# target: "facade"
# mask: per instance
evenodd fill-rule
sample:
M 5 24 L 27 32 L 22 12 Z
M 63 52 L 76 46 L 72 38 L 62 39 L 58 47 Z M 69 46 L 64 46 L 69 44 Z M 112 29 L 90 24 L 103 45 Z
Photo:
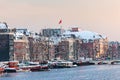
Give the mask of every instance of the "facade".
M 107 58 L 112 59 L 120 59 L 120 43 L 118 42 L 111 41 L 113 42 L 109 42 L 107 53 Z
M 81 47 L 82 41 L 79 39 L 75 39 L 75 42 L 73 43 L 74 49 L 74 60 L 79 60 L 81 56 L 82 57 L 83 57 L 81 51 Z
M 55 56 L 56 56 L 56 58 L 67 60 L 68 59 L 69 47 L 69 42 L 67 41 L 61 41 L 60 43 L 59 41 L 58 48 L 57 52 Z
M 49 37 L 47 38 L 41 42 L 44 43 L 42 50 L 43 48 L 44 50 L 44 55 L 43 53 L 44 57 L 44 60 L 50 60 L 55 58 L 55 51 L 54 42 L 49 39 Z
M 75 27 L 71 29 L 71 32 L 77 32 L 81 31 L 81 29 L 77 27 Z
M 32 56 L 33 52 L 33 46 L 34 38 L 32 37 L 28 37 L 28 41 L 29 49 L 29 56 L 31 61 L 33 58 L 33 54 Z
M 43 51 L 41 50 L 43 46 L 42 43 L 41 43 L 38 41 L 34 41 L 33 44 L 33 50 L 32 48 L 33 52 L 31 56 L 31 60 L 34 61 L 42 61 L 43 58 L 42 57 Z
M 93 59 L 105 59 L 106 57 L 107 52 L 108 48 L 108 41 L 106 37 L 105 39 L 101 39 L 89 40 L 82 40 L 82 43 L 80 48 L 81 52 L 80 50 L 80 55 L 79 56 L 84 58 L 84 59 L 88 58 Z
M 94 41 L 92 40 L 90 40 L 86 42 L 82 40 L 81 49 L 80 57 L 83 57 L 84 59 L 91 58 L 93 59 L 96 53 L 94 53 L 94 49 L 93 51 L 94 47 Z
M 60 36 L 62 30 L 60 29 L 43 29 L 42 32 L 43 36 L 47 37 L 50 36 L 48 37 L 55 36 Z
M 75 57 L 73 56 L 75 55 L 74 52 L 74 42 L 75 42 L 73 38 L 68 38 L 70 39 L 61 40 L 63 41 L 59 42 L 58 47 L 58 51 L 56 55 L 56 57 L 64 60 L 74 60 Z
M 53 59 L 55 57 L 54 54 L 54 49 L 55 51 L 54 47 L 53 42 L 47 39 L 47 38 L 40 40 L 36 40 L 32 37 L 29 37 L 29 44 L 30 48 L 29 46 L 30 54 L 30 60 L 32 61 L 36 61 L 43 62 L 44 61 Z
M 5 33 L 0 33 L 0 61 L 6 61 L 13 60 L 13 50 L 14 52 L 13 44 L 14 46 L 13 41 L 13 34 Z
M 0 23 L 0 61 L 6 61 L 13 60 L 13 56 L 14 46 L 13 48 L 14 45 L 14 41 L 13 43 L 14 39 L 14 29 L 9 29 L 7 24 L 4 22 L 2 23 Z
M 104 39 L 98 39 L 94 40 L 94 51 L 96 54 L 96 58 L 98 58 L 105 59 L 106 53 L 107 55 L 108 45 L 108 39 L 106 38 Z
M 14 60 L 17 60 L 21 62 L 24 61 L 30 60 L 29 57 L 29 48 L 28 41 L 25 36 L 23 36 L 24 38 L 18 40 L 14 40 Z

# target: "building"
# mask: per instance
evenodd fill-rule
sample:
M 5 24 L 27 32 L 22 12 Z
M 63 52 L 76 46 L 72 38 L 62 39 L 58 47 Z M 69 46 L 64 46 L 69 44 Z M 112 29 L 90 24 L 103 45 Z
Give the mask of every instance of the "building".
M 29 50 L 28 37 L 24 34 L 20 32 L 19 33 L 16 29 L 15 35 L 14 44 L 14 60 L 17 60 L 21 62 L 24 61 L 30 60 L 29 57 Z
M 59 29 L 43 29 L 42 32 L 43 36 L 47 37 L 50 36 L 48 37 L 55 36 L 60 36 L 61 35 L 61 31 L 63 30 Z
M 16 32 L 24 34 L 24 35 L 29 36 L 31 34 L 28 29 L 16 29 L 15 28 Z
M 57 51 L 59 52 L 56 53 L 56 57 L 60 59 L 67 60 L 74 60 L 75 59 L 74 55 L 75 57 L 74 48 L 74 44 L 75 40 L 72 38 L 68 38 L 70 39 L 61 40 L 63 41 L 59 42 L 58 46 L 58 50 Z
M 13 37 L 14 39 L 13 34 L 5 33 L 7 34 L 1 33 L 0 34 L 0 54 L 1 52 L 0 57 L 0 61 L 6 61 L 13 60 L 13 53 L 14 49 L 13 46 L 14 44 L 13 39 Z
M 102 38 L 104 39 L 98 39 L 94 40 L 94 53 L 96 58 L 105 59 L 106 57 L 107 52 L 108 48 L 108 39 L 106 38 Z
M 75 39 L 75 42 L 73 43 L 74 49 L 74 60 L 78 60 L 82 57 L 83 57 L 81 50 L 82 45 L 81 47 L 82 44 L 82 40 L 78 39 Z
M 39 61 L 40 62 L 53 59 L 55 57 L 54 54 L 54 49 L 55 51 L 53 41 L 51 41 L 49 37 L 39 36 L 39 38 L 34 36 L 30 36 L 28 37 L 29 43 L 30 56 L 30 60 L 33 61 Z
M 111 41 L 110 43 L 109 41 L 107 53 L 107 58 L 112 59 L 119 59 L 120 57 L 120 43 L 116 41 L 117 42 Z
M 71 29 L 71 32 L 77 32 L 81 31 L 81 29 L 77 27 L 75 27 Z
M 14 29 L 8 29 L 8 27 L 6 23 L 0 23 L 0 61 L 6 61 L 13 60 L 13 53 L 14 49 L 13 45 L 14 47 L 14 41 L 13 43 L 14 39 L 14 32 L 13 34 Z
M 81 46 L 80 49 L 81 50 L 80 53 L 81 51 L 80 56 L 81 58 L 88 59 L 88 58 L 91 59 L 89 58 L 93 59 L 96 53 L 95 54 L 93 48 L 94 50 L 94 40 L 88 40 L 90 41 L 82 40 Z

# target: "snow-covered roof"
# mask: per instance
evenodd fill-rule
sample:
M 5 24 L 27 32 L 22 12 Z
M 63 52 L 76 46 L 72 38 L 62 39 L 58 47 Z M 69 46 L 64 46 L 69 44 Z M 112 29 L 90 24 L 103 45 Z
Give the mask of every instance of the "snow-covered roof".
M 15 35 L 18 36 L 23 36 L 25 34 L 17 32 L 16 33 Z
M 50 40 L 54 42 L 54 44 L 57 44 L 61 41 L 61 37 L 56 37 L 52 36 L 51 38 L 50 36 Z
M 6 24 L 2 23 L 0 23 L 0 29 L 7 29 L 7 28 Z
M 63 37 L 67 38 L 65 37 L 71 37 L 71 35 L 75 35 L 74 36 L 79 38 L 82 39 L 87 39 L 85 40 L 93 39 L 91 40 L 98 39 L 105 38 L 105 36 L 103 36 L 95 32 L 88 31 L 84 31 L 76 32 L 67 31 L 63 33 L 62 36 Z
M 14 35 L 16 40 L 21 39 L 23 39 L 21 38 L 25 35 L 22 33 L 16 32 Z
M 20 33 L 24 33 L 22 34 L 29 36 L 30 35 L 30 31 L 26 29 L 16 29 L 16 32 Z

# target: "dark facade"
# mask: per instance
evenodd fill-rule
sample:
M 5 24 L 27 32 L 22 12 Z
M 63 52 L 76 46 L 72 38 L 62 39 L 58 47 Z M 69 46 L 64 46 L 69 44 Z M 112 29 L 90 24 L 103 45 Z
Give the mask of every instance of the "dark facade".
M 112 59 L 120 59 L 120 48 L 119 44 L 120 46 L 119 42 L 116 42 L 112 41 L 111 43 L 110 41 L 107 52 L 107 57 L 105 58 Z
M 76 39 L 73 45 L 74 45 L 74 59 L 76 60 L 80 59 L 78 58 L 81 57 L 81 47 L 82 41 L 78 39 Z
M 81 56 L 81 57 L 88 58 L 94 58 L 93 46 L 93 42 L 89 42 L 87 43 L 82 43 L 81 46 L 81 53 L 82 51 Z M 82 53 L 83 53 L 83 54 L 82 55 Z
M 67 41 L 63 41 L 59 42 L 57 49 L 58 52 L 57 52 L 55 56 L 56 56 L 57 59 L 59 56 L 59 58 L 64 60 L 68 60 L 69 48 L 69 42 Z
M 13 48 L 14 50 L 13 45 L 13 35 L 7 34 L 0 34 L 0 61 L 8 61 L 12 59 L 13 55 Z
M 61 32 L 61 29 L 43 29 L 42 32 L 43 36 L 47 37 L 50 36 L 48 37 L 55 36 L 60 36 Z

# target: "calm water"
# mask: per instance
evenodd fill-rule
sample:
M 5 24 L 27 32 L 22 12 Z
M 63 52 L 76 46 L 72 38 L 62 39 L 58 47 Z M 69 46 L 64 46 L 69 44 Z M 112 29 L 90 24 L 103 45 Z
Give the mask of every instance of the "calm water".
M 60 69 L 53 69 L 49 71 L 41 72 L 34 72 L 14 73 L 6 74 L 1 77 L 0 76 L 0 80 L 120 80 L 120 65 L 94 65 L 92 66 L 82 66 L 74 68 Z

